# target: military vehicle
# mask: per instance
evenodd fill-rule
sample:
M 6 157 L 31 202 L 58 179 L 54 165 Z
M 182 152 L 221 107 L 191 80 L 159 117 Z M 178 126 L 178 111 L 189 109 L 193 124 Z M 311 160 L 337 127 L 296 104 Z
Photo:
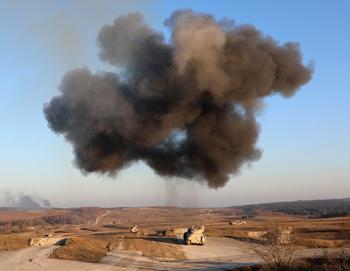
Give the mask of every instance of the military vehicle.
M 200 245 L 204 245 L 206 240 L 206 238 L 204 234 L 205 227 L 203 226 L 199 226 L 193 225 L 192 227 L 188 228 L 187 232 L 185 232 L 183 236 L 184 242 L 187 245 L 196 244 Z
M 136 225 L 132 225 L 129 230 L 131 234 L 132 233 L 135 234 L 139 232 L 138 226 Z

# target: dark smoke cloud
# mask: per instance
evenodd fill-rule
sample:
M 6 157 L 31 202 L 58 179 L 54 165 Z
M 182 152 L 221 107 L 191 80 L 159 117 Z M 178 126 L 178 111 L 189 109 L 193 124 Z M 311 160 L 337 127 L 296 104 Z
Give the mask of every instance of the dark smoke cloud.
M 15 195 L 9 191 L 5 191 L 7 192 L 4 192 L 5 203 L 6 207 L 11 207 L 23 209 L 28 210 L 38 210 L 44 208 L 51 208 L 51 205 L 48 199 L 36 198 L 30 195 L 26 194 L 22 194 Z
M 143 160 L 161 176 L 172 176 L 206 181 L 209 187 L 222 187 L 228 181 L 229 175 L 237 173 L 242 165 L 258 159 L 262 153 L 255 146 L 259 132 L 259 127 L 256 122 L 255 115 L 264 97 L 278 93 L 285 97 L 290 97 L 311 78 L 312 70 L 310 66 L 304 66 L 298 43 L 289 42 L 281 45 L 250 25 L 237 25 L 231 20 L 217 21 L 210 15 L 195 13 L 189 10 L 175 11 L 165 22 L 172 34 L 171 41 L 166 43 L 162 34 L 150 28 L 144 21 L 142 15 L 135 13 L 118 17 L 113 24 L 104 26 L 98 35 L 99 55 L 102 60 L 122 69 L 120 77 L 114 73 L 103 73 L 93 74 L 87 69 L 79 69 L 68 72 L 64 77 L 59 88 L 60 94 L 45 105 L 45 115 L 52 130 L 63 135 L 73 145 L 77 165 L 84 173 L 95 172 L 113 174 L 139 160 Z

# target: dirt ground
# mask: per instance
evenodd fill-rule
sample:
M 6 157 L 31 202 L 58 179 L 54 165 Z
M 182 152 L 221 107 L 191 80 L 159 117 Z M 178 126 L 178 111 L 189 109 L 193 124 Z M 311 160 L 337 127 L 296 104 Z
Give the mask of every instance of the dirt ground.
M 124 251 L 114 250 L 103 257 L 100 263 L 90 263 L 74 261 L 53 259 L 48 257 L 58 247 L 54 246 L 32 247 L 16 251 L 6 252 L 0 253 L 0 270 L 25 271 L 45 271 L 49 270 L 56 271 L 60 270 L 71 271 L 126 270 L 124 271 L 141 270 L 227 270 L 242 266 L 250 266 L 261 263 L 260 259 L 250 251 L 246 243 L 227 238 L 217 238 L 209 237 L 207 245 L 203 247 L 199 246 L 187 246 L 179 244 L 183 250 L 186 260 L 180 260 L 158 259 L 151 257 L 146 257 L 139 251 Z M 324 251 L 321 249 L 307 249 L 309 250 L 299 252 L 300 257 L 321 256 Z
M 159 258 L 172 260 L 176 259 L 177 260 L 182 260 L 186 259 L 184 251 L 182 246 L 180 246 L 178 242 L 172 244 L 170 239 L 160 238 L 120 238 L 110 242 L 110 247 L 111 251 L 121 252 L 126 251 L 133 252 L 137 252 L 141 253 L 145 257 Z
M 79 223 L 61 224 L 54 225 L 45 224 L 26 230 L 26 232 L 0 236 L 0 261 L 0 270 L 31 270 L 35 271 L 46 270 L 90 270 L 225 270 L 240 266 L 259 264 L 262 260 L 250 250 L 252 232 L 259 232 L 268 230 L 272 227 L 285 226 L 292 226 L 296 232 L 298 245 L 300 249 L 299 256 L 313 256 L 323 254 L 323 248 L 341 248 L 350 247 L 350 217 L 326 219 L 308 219 L 304 217 L 259 213 L 257 216 L 243 219 L 246 223 L 242 225 L 230 225 L 229 221 L 237 219 L 240 215 L 235 208 L 193 208 L 150 207 L 146 208 L 113 208 L 109 209 L 93 208 L 87 211 L 73 210 L 51 210 L 49 215 L 60 214 L 79 214 Z M 205 233 L 208 237 L 205 246 L 183 246 L 182 235 L 171 229 L 186 228 L 194 224 L 200 224 L 206 227 Z M 28 238 L 32 236 L 43 236 L 48 233 L 54 237 L 65 238 L 69 240 L 64 246 L 58 246 L 28 247 Z M 20 219 L 22 212 L 12 214 L 8 212 L 0 217 Z M 140 230 L 138 234 L 129 233 L 129 226 L 137 224 Z M 35 217 L 48 215 L 42 212 L 35 213 Z M 31 217 L 27 214 L 23 217 Z
M 141 251 L 126 251 L 114 250 L 102 259 L 101 263 L 90 263 L 53 259 L 48 257 L 57 248 L 54 246 L 36 247 L 32 247 L 16 251 L 0 253 L 0 270 L 11 270 L 15 271 L 19 270 L 30 271 L 63 270 L 67 271 L 100 270 L 194 270 L 198 269 L 205 270 L 223 270 L 243 265 L 251 265 L 260 261 L 257 257 L 249 253 L 241 242 L 230 239 L 220 238 L 209 238 L 208 245 L 203 247 L 197 246 L 186 246 L 181 244 L 177 244 L 182 250 L 186 259 L 163 259 L 143 256 Z

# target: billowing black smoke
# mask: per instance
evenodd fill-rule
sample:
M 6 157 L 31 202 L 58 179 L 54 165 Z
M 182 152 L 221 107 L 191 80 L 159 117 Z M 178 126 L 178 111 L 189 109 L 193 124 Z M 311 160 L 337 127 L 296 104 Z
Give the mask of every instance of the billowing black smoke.
M 44 112 L 52 130 L 63 135 L 73 145 L 78 167 L 84 172 L 96 172 L 114 174 L 136 161 L 143 160 L 161 176 L 173 176 L 206 181 L 209 187 L 220 187 L 225 185 L 230 174 L 236 174 L 242 165 L 260 158 L 260 152 L 255 146 L 259 132 L 255 114 L 264 97 L 278 93 L 286 97 L 292 96 L 300 86 L 308 82 L 311 77 L 311 67 L 304 67 L 298 44 L 294 43 L 279 44 L 250 25 L 235 25 L 231 20 L 217 21 L 210 15 L 195 13 L 189 10 L 181 10 L 173 13 L 165 23 L 172 32 L 171 43 L 166 43 L 162 34 L 151 29 L 144 21 L 142 15 L 135 13 L 118 17 L 113 24 L 104 26 L 97 37 L 101 59 L 122 69 L 121 77 L 114 73 L 103 73 L 93 74 L 87 69 L 79 69 L 68 72 L 64 77 L 60 86 L 60 95 L 52 99 L 45 107 Z

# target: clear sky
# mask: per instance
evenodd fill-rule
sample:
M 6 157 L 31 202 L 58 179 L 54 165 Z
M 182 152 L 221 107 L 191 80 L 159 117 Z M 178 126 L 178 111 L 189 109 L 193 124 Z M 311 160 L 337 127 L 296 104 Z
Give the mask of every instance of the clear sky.
M 276 1 L 204 1 L 96 1 L 37 1 L 1 0 L 0 6 L 0 206 L 4 202 L 1 191 L 32 194 L 49 199 L 54 206 L 129 206 L 173 204 L 183 206 L 224 206 L 257 202 L 303 199 L 350 197 L 350 68 L 350 1 Z M 71 146 L 60 136 L 55 135 L 48 127 L 42 111 L 45 103 L 58 93 L 57 87 L 64 73 L 70 69 L 86 67 L 93 71 L 115 69 L 98 59 L 96 41 L 98 30 L 105 24 L 110 24 L 119 15 L 137 11 L 142 12 L 149 24 L 169 37 L 168 29 L 162 23 L 173 11 L 180 8 L 190 8 L 198 12 L 213 13 L 217 19 L 228 17 L 240 24 L 251 24 L 280 42 L 295 41 L 300 43 L 305 63 L 314 61 L 315 69 L 312 80 L 289 100 L 276 96 L 267 99 L 264 110 L 258 118 L 262 131 L 257 145 L 264 151 L 261 159 L 242 169 L 240 175 L 234 176 L 224 188 L 213 190 L 194 182 L 182 180 L 165 180 L 155 175 L 148 167 L 141 163 L 134 165 L 123 171 L 114 179 L 94 174 L 85 176 L 72 164 L 73 156 Z

